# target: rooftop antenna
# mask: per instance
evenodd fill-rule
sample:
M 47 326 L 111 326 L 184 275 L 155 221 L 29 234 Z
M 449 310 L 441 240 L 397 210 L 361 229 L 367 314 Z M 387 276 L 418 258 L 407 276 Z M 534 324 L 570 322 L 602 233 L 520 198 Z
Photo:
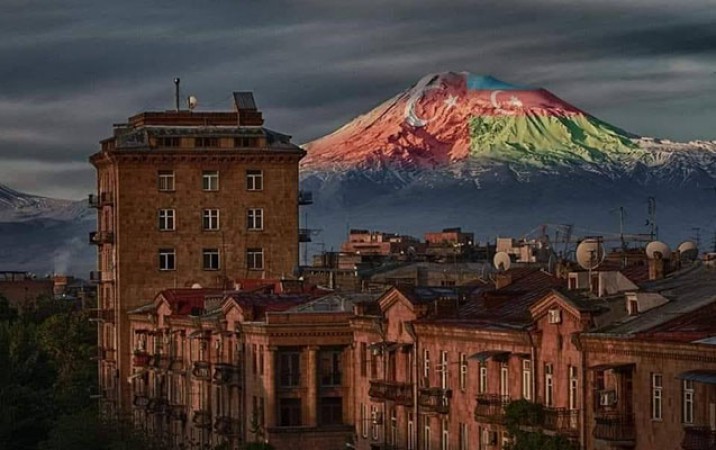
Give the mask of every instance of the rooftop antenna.
M 179 79 L 178 77 L 173 79 L 175 86 L 175 108 L 178 113 L 180 110 L 180 77 Z
M 650 196 L 648 199 L 648 212 L 649 216 L 646 225 L 651 227 L 650 234 L 650 239 L 654 240 L 658 238 L 658 234 L 656 224 L 656 201 L 654 196 Z
M 692 229 L 695 233 L 695 240 L 697 248 L 701 246 L 701 233 L 700 235 L 701 228 L 699 227 L 693 227 Z

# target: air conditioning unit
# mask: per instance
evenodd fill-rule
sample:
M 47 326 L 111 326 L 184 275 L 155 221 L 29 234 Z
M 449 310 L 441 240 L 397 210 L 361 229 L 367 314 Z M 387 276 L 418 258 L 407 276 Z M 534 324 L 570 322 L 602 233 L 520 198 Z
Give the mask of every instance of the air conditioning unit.
M 482 437 L 482 441 L 483 445 L 488 446 L 492 446 L 497 445 L 498 437 L 498 433 L 495 431 L 487 430 L 483 430 Z
M 617 402 L 617 398 L 616 391 L 612 390 L 607 391 L 601 391 L 599 394 L 599 406 L 614 406 Z
M 548 319 L 550 324 L 557 324 L 561 323 L 561 310 L 557 309 L 550 309 L 548 312 Z
M 375 425 L 381 425 L 383 422 L 383 417 L 382 412 L 376 411 L 372 411 L 371 414 L 371 423 Z

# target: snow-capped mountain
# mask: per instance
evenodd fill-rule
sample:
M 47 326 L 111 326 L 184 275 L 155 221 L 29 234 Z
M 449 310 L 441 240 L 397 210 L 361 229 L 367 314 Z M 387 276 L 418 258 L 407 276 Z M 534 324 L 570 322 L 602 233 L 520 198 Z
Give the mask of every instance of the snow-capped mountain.
M 0 183 L 0 270 L 15 270 L 32 272 L 42 275 L 50 273 L 72 274 L 83 277 L 95 266 L 96 250 L 88 244 L 88 234 L 96 225 L 96 214 L 87 207 L 87 202 L 55 199 L 22 193 Z
M 716 217 L 716 195 L 716 140 L 681 143 L 638 136 L 606 123 L 542 89 L 509 84 L 488 76 L 452 72 L 428 75 L 408 89 L 328 135 L 304 145 L 308 153 L 302 162 L 302 186 L 313 190 L 315 205 L 309 216 L 310 225 L 323 228 L 326 242 L 332 245 L 340 241 L 347 225 L 417 233 L 433 228 L 462 225 L 485 237 L 497 234 L 521 234 L 543 222 L 575 223 L 594 230 L 614 230 L 617 223 L 610 211 L 622 205 L 630 211 L 634 232 L 642 232 L 648 197 L 657 198 L 659 224 L 666 239 L 682 239 L 696 227 L 708 230 Z

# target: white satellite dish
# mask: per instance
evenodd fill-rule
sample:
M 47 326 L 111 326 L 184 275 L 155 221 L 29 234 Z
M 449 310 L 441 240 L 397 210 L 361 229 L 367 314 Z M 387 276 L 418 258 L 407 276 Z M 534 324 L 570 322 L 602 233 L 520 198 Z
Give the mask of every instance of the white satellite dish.
M 678 251 L 682 260 L 695 260 L 698 256 L 698 249 L 696 244 L 692 241 L 683 241 L 678 247 Z
M 668 245 L 660 241 L 651 241 L 646 247 L 646 254 L 649 259 L 663 259 L 668 260 L 671 256 L 671 251 Z
M 193 289 L 202 289 L 202 288 L 201 284 L 197 283 L 195 283 L 190 287 Z
M 187 98 L 187 101 L 189 110 L 194 110 L 198 103 L 198 99 L 194 96 L 192 95 Z
M 602 262 L 606 256 L 606 253 L 603 245 L 600 239 L 593 238 L 589 238 L 584 240 L 577 246 L 576 255 L 577 262 L 583 269 L 590 270 L 597 268 Z
M 493 263 L 495 267 L 499 271 L 505 271 L 509 270 L 511 263 L 511 259 L 509 255 L 505 252 L 499 252 L 495 254 L 493 259 Z

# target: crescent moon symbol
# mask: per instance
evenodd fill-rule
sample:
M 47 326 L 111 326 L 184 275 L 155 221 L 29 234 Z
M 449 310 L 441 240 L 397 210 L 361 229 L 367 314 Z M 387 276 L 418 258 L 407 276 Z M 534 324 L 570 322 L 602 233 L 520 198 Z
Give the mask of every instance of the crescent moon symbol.
M 405 120 L 410 125 L 417 128 L 424 127 L 429 121 L 428 119 L 424 119 L 418 116 L 415 111 L 415 105 L 423 96 L 428 90 L 444 89 L 444 86 L 427 86 L 434 79 L 425 78 L 418 83 L 408 100 L 405 111 Z
M 496 90 L 492 92 L 490 96 L 490 100 L 493 107 L 497 109 L 500 109 L 500 106 L 498 102 L 497 101 L 497 96 L 498 94 L 504 92 L 501 90 Z

